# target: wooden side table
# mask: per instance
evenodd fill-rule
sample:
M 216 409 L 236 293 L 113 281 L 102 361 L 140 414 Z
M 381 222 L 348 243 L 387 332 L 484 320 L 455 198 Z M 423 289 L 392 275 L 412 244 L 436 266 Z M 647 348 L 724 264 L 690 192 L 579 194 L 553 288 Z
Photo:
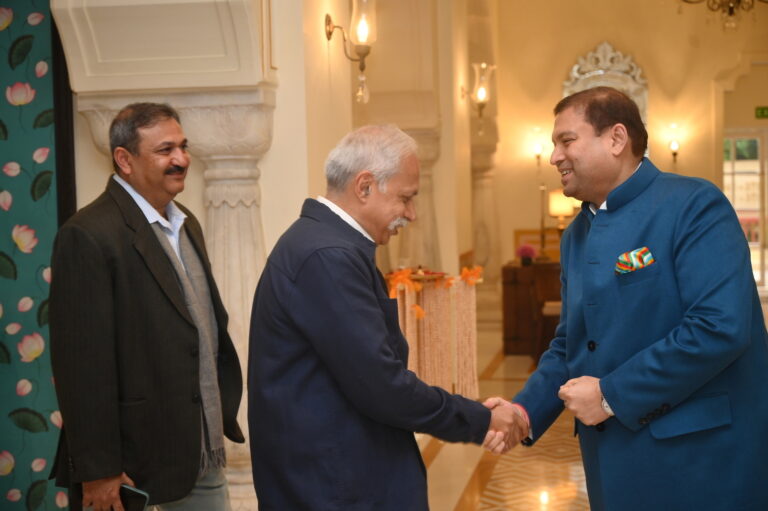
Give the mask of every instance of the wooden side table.
M 504 265 L 502 269 L 503 291 L 503 339 L 504 353 L 510 355 L 529 355 L 535 358 L 537 353 L 541 350 L 539 338 L 541 316 L 541 308 L 543 304 L 537 298 L 535 265 L 556 265 L 559 269 L 559 264 L 555 262 L 541 263 L 535 263 L 525 266 L 516 262 Z M 559 291 L 559 280 L 552 283 L 553 289 L 546 293 L 557 295 Z

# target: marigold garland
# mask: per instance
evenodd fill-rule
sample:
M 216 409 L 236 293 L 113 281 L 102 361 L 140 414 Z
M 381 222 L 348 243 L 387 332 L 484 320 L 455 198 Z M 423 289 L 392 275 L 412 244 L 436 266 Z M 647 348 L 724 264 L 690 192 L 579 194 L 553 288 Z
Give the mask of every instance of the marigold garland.
M 471 269 L 466 267 L 462 268 L 460 278 L 464 281 L 469 285 L 473 287 L 478 282 L 482 281 L 483 266 L 475 266 Z

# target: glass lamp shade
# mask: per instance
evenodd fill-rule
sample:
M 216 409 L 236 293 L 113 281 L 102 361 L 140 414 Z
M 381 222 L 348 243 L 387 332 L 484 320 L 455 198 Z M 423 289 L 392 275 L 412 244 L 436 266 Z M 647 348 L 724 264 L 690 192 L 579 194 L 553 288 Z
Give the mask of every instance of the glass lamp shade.
M 352 16 L 350 28 L 350 38 L 355 45 L 369 46 L 376 41 L 377 34 L 376 25 L 376 0 L 353 0 Z
M 472 90 L 472 99 L 478 104 L 486 104 L 490 98 L 490 82 L 492 74 L 496 67 L 496 66 L 484 63 L 474 63 L 472 64 L 474 71 L 475 79 L 474 86 Z
M 574 203 L 571 198 L 565 196 L 562 189 L 557 189 L 549 192 L 548 208 L 550 216 L 559 218 L 572 216 L 574 212 Z

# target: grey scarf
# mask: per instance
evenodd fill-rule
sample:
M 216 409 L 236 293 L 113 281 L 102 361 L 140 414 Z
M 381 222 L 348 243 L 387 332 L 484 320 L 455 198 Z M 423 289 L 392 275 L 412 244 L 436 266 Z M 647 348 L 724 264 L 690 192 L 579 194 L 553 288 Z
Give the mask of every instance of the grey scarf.
M 199 334 L 199 383 L 202 402 L 202 413 L 203 431 L 200 473 L 205 473 L 208 469 L 226 466 L 226 460 L 223 436 L 223 420 L 217 374 L 218 330 L 207 280 L 202 263 L 184 228 L 180 230 L 180 250 L 183 267 L 159 223 L 153 223 L 152 227 L 159 241 L 172 263 L 181 285 L 186 305 Z

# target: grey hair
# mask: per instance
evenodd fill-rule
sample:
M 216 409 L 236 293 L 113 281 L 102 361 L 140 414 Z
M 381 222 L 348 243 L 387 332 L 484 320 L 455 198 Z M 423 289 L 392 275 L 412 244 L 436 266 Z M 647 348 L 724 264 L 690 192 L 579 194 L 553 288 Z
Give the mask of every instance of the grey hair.
M 371 172 L 380 190 L 385 192 L 387 180 L 399 171 L 402 161 L 410 155 L 417 155 L 417 146 L 416 141 L 393 124 L 385 125 L 369 125 L 361 127 L 347 134 L 330 153 L 325 164 L 325 168 L 328 190 L 340 192 L 344 190 L 352 178 L 360 171 L 367 170 Z

